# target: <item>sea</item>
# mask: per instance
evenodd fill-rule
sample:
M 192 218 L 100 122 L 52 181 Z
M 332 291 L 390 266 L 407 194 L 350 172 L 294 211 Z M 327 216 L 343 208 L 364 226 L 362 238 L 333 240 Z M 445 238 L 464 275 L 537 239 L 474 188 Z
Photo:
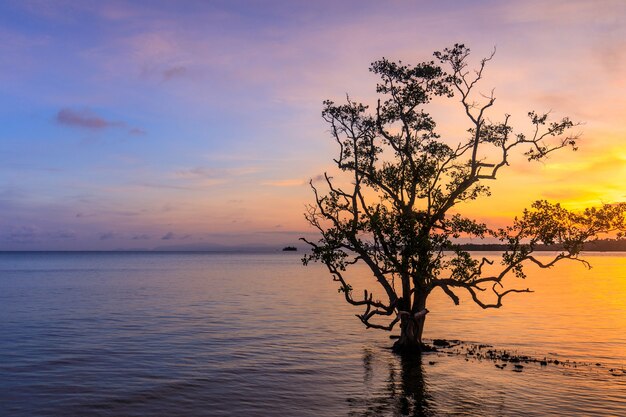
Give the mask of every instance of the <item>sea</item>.
M 364 311 L 346 303 L 327 270 L 321 264 L 302 266 L 300 252 L 264 253 L 92 252 L 0 252 L 0 417 L 87 416 L 423 416 L 626 416 L 626 253 L 585 253 L 591 269 L 579 262 L 562 262 L 549 270 L 529 266 L 526 280 L 512 278 L 508 286 L 532 289 L 533 293 L 509 294 L 500 309 L 482 310 L 465 293 L 457 307 L 442 291 L 431 294 L 424 337 L 475 344 L 480 348 L 533 359 L 516 364 L 490 359 L 484 355 L 446 348 L 414 358 L 399 357 L 390 351 L 392 333 L 364 327 L 356 316 Z M 377 285 L 366 268 L 357 268 L 351 276 L 356 298 L 364 288 L 375 289 Z M 497 261 L 498 253 L 477 254 Z M 545 261 L 555 254 L 544 253 L 539 256 Z

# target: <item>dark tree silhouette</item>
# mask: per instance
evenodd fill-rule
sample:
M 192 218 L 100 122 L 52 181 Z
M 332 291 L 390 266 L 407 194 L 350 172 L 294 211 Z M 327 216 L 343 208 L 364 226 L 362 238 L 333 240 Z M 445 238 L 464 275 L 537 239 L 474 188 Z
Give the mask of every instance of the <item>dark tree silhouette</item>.
M 482 60 L 475 71 L 468 70 L 469 49 L 460 43 L 433 54 L 436 60 L 411 66 L 382 59 L 373 63 L 369 70 L 381 77 L 375 91 L 381 96 L 372 115 L 366 106 L 348 99 L 344 105 L 325 100 L 322 114 L 340 148 L 335 165 L 350 177 L 349 185 L 342 185 L 325 173 L 321 186 L 311 180 L 316 203 L 307 207 L 306 220 L 322 234 L 318 242 L 303 239 L 312 249 L 302 262 L 319 261 L 326 265 L 348 303 L 365 309 L 357 317 L 369 328 L 392 330 L 399 322 L 401 335 L 394 345 L 396 351 L 418 352 L 421 347 L 428 295 L 438 288 L 458 304 L 458 291 L 467 291 L 475 303 L 484 308 L 500 308 L 504 297 L 512 293 L 531 292 L 528 288 L 505 288 L 505 278 L 525 278 L 523 266 L 530 263 L 546 269 L 566 258 L 589 264 L 578 257 L 584 242 L 597 239 L 600 234 L 626 230 L 626 203 L 608 204 L 578 212 L 569 211 L 557 204 L 538 200 L 508 227 L 495 229 L 459 214 L 459 203 L 489 195 L 488 181 L 494 181 L 502 168 L 508 166 L 514 154 L 521 153 L 530 161 L 540 161 L 553 152 L 568 147 L 575 149 L 578 136 L 571 133 L 577 125 L 567 118 L 551 122 L 546 114 L 528 113 L 532 128 L 529 134 L 515 133 L 508 114 L 499 122 L 492 121 L 485 115 L 495 101 L 494 95 L 477 95 L 474 91 L 493 55 Z M 470 127 L 467 138 L 452 145 L 437 133 L 435 121 L 424 109 L 437 96 L 443 99 L 456 97 Z M 477 238 L 496 238 L 508 245 L 495 274 L 488 259 L 477 257 L 453 244 L 455 239 L 463 236 Z M 380 300 L 366 289 L 361 299 L 354 294 L 348 277 L 353 266 L 362 263 L 370 269 L 383 294 Z M 561 244 L 564 249 L 546 263 L 533 255 L 539 244 Z

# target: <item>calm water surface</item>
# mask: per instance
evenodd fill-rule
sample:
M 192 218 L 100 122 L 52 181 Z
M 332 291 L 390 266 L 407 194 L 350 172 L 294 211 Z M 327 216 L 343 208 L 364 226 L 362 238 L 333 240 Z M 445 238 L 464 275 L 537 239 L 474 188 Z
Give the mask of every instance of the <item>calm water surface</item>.
M 522 415 L 591 415 L 626 416 L 626 358 L 626 254 L 588 254 L 594 267 L 590 272 L 578 264 L 565 264 L 548 271 L 530 270 L 529 278 L 519 286 L 534 288 L 533 294 L 512 295 L 503 309 L 486 312 L 468 302 L 457 307 L 443 294 L 433 294 L 425 336 L 429 338 L 455 338 L 514 350 L 518 353 L 567 361 L 565 366 L 527 364 L 521 374 L 496 368 L 492 362 L 438 354 L 425 355 L 422 360 L 402 360 L 387 349 L 391 343 L 387 333 L 364 329 L 354 314 L 360 311 L 344 303 L 335 285 L 320 266 L 301 267 L 298 254 L 115 253 L 0 253 L 0 416 L 335 416 L 458 415 L 481 416 Z M 364 269 L 353 284 L 357 290 L 370 279 Z

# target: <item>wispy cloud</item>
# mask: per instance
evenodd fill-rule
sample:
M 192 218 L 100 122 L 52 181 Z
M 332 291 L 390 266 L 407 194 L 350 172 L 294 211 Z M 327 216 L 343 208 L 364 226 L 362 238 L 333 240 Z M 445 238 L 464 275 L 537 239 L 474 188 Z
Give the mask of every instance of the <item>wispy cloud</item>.
M 168 183 L 167 187 L 191 189 L 204 189 L 206 188 L 238 181 L 244 177 L 253 178 L 252 174 L 257 174 L 261 171 L 257 167 L 249 166 L 227 168 L 199 166 L 199 167 L 180 169 L 175 171 L 169 175 Z
M 149 240 L 151 239 L 150 235 L 146 234 L 139 234 L 131 237 L 132 240 Z
M 163 78 L 164 81 L 168 81 L 173 79 L 176 78 L 184 76 L 187 72 L 187 68 L 184 66 L 174 66 L 167 69 L 162 72 Z
M 162 183 L 153 183 L 143 182 L 145 183 L 138 184 L 138 186 L 147 188 L 162 189 L 183 190 L 196 190 L 196 187 L 181 186 Z
M 323 174 L 319 174 L 312 177 L 311 180 L 314 183 L 325 182 L 325 177 Z
M 147 134 L 147 133 L 144 129 L 138 128 L 134 127 L 136 128 L 133 128 L 129 129 L 128 133 L 135 136 L 143 136 Z
M 224 174 L 223 170 L 215 169 L 217 168 L 199 167 L 193 167 L 195 168 L 183 169 L 175 171 L 174 176 L 177 178 L 184 179 L 207 178 L 215 178 L 223 176 Z
M 161 240 L 183 240 L 187 239 L 191 237 L 192 236 L 188 234 L 184 235 L 179 235 L 175 233 L 170 231 L 171 232 L 167 232 L 163 237 L 162 235 Z
M 0 235 L 2 240 L 14 243 L 32 243 L 42 241 L 76 239 L 76 232 L 70 229 L 54 230 L 45 230 L 37 226 L 29 225 L 21 225 L 19 226 L 13 226 Z
M 67 108 L 63 108 L 57 114 L 56 119 L 58 123 L 64 125 L 98 130 L 99 129 L 103 129 L 113 127 L 125 126 L 125 123 L 116 121 L 107 120 L 88 109 L 74 110 Z
M 260 183 L 263 185 L 277 187 L 297 187 L 305 185 L 307 181 L 300 179 L 286 179 L 282 180 L 267 181 Z
M 57 123 L 67 126 L 95 130 L 102 130 L 110 128 L 127 128 L 128 124 L 122 121 L 109 120 L 86 108 L 78 110 L 68 108 L 64 108 L 59 110 L 56 116 Z M 145 130 L 137 127 L 128 128 L 128 133 L 132 135 L 139 136 L 147 134 Z
M 49 234 L 50 237 L 54 239 L 72 239 L 76 238 L 76 233 L 72 230 L 63 230 L 61 231 L 57 231 Z
M 39 237 L 40 233 L 39 229 L 33 226 L 25 226 L 11 227 L 9 231 L 4 235 L 5 240 L 12 242 L 19 243 L 27 243 L 35 241 Z
M 229 177 L 249 175 L 258 173 L 259 169 L 255 167 L 224 168 L 200 167 L 194 167 L 187 169 L 182 169 L 175 171 L 174 176 L 181 179 L 197 179 L 201 178 L 214 179 Z
M 122 237 L 119 233 L 113 232 L 104 232 L 99 234 L 99 240 L 104 240 L 117 239 Z

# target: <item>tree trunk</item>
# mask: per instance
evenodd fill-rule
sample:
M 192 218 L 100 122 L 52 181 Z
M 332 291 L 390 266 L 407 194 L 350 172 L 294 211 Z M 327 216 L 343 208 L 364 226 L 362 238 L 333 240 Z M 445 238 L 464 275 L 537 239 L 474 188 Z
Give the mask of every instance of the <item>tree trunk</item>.
M 402 318 L 400 327 L 401 331 L 399 339 L 393 344 L 393 349 L 395 353 L 417 354 L 421 352 L 421 336 L 420 327 L 416 321 L 411 317 Z
M 400 329 L 401 331 L 399 339 L 393 344 L 393 350 L 398 353 L 407 354 L 417 354 L 421 353 L 423 345 L 422 340 L 422 336 L 426 315 L 428 311 L 425 307 L 425 298 L 419 298 L 421 299 L 416 299 L 411 313 L 407 313 L 401 314 L 401 318 Z

